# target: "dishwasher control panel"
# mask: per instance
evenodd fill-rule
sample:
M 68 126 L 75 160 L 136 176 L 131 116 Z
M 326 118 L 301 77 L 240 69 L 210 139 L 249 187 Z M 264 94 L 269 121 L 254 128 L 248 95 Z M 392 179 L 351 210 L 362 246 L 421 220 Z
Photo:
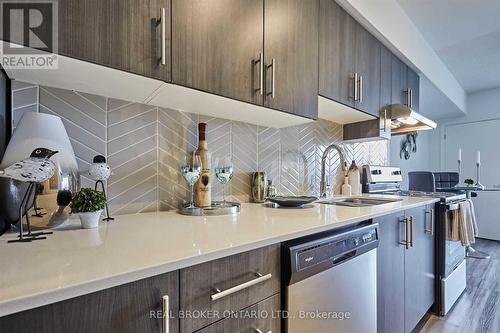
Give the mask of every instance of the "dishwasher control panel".
M 321 263 L 325 261 L 334 261 L 338 258 L 344 255 L 349 254 L 355 255 L 357 250 L 366 245 L 378 241 L 377 229 L 373 227 L 365 230 L 358 230 L 355 232 L 346 234 L 341 237 L 335 237 L 332 239 L 327 238 L 318 243 L 310 244 L 311 246 L 296 251 L 296 269 L 299 271 Z
M 352 259 L 377 248 L 379 240 L 378 231 L 378 224 L 367 221 L 355 226 L 349 227 L 339 230 L 335 230 L 305 237 L 285 242 L 282 246 L 282 272 L 284 284 L 291 284 L 302 280 L 320 272 L 341 264 Z

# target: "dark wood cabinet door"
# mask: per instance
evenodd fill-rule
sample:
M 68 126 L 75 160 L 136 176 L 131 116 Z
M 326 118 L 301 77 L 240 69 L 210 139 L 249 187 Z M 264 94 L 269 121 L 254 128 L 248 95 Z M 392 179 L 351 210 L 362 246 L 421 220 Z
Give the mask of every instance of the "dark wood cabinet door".
M 171 67 L 171 45 L 170 41 L 171 13 L 170 0 L 153 0 L 149 1 L 133 0 L 59 0 L 59 8 L 59 53 L 71 57 L 163 80 L 170 81 Z M 161 8 L 165 8 L 165 22 L 159 22 Z M 162 48 L 165 52 L 165 64 L 161 64 Z M 166 28 L 165 37 L 162 41 L 162 25 Z
M 380 101 L 380 110 L 392 104 L 392 53 L 385 46 L 381 45 L 380 54 Z
M 320 0 L 319 33 L 319 94 L 327 98 L 331 99 L 349 106 L 354 106 L 353 93 L 354 95 L 354 84 L 353 79 L 355 60 L 356 32 L 357 22 L 333 0 Z
M 417 73 L 410 68 L 408 66 L 407 75 L 407 85 L 411 90 L 412 95 L 411 100 L 411 108 L 416 111 L 418 112 L 419 110 L 419 77 Z
M 277 294 L 250 307 L 237 312 L 230 318 L 225 319 L 211 325 L 197 332 L 199 333 L 222 333 L 227 332 L 236 333 L 281 332 L 279 315 L 280 307 L 280 295 Z
M 355 108 L 362 111 L 378 117 L 379 116 L 380 100 L 381 70 L 381 43 L 363 27 L 357 23 L 356 34 L 356 58 L 355 71 L 359 76 L 359 80 L 358 84 L 359 94 L 358 101 L 355 102 Z
M 392 55 L 392 104 L 407 104 L 407 94 L 405 90 L 407 89 L 407 65 L 405 64 L 394 55 Z
M 290 113 L 317 120 L 318 109 L 318 30 L 319 0 L 265 0 L 264 35 L 264 49 L 266 69 L 266 87 L 265 106 Z
M 0 332 L 4 333 L 11 332 L 21 333 L 25 332 L 56 333 L 78 332 L 111 333 L 162 332 L 163 296 L 169 296 L 169 310 L 173 316 L 169 320 L 171 333 L 179 333 L 178 310 L 178 271 L 175 271 L 89 294 L 0 318 Z
M 262 104 L 263 98 L 259 90 L 260 85 L 260 67 L 265 64 L 257 62 L 261 53 L 263 54 L 263 0 L 173 0 L 172 39 L 173 48 L 172 57 L 172 81 L 177 84 L 251 103 Z
M 374 219 L 374 222 L 379 223 L 379 246 L 377 250 L 377 302 L 378 326 L 377 331 L 380 333 L 402 333 L 404 330 L 404 311 L 405 287 L 404 283 L 405 265 L 405 251 L 404 246 L 398 243 L 404 239 L 404 226 L 401 222 L 404 218 L 404 213 L 401 212 Z
M 406 211 L 406 216 L 413 219 L 413 243 L 409 250 L 405 251 L 405 328 L 404 332 L 410 333 L 426 313 L 434 302 L 434 236 L 431 231 L 433 228 L 430 219 L 431 215 L 429 206 L 422 206 Z
M 388 107 L 392 104 L 392 53 L 385 47 L 381 44 L 381 52 L 380 85 L 380 104 L 379 108 L 380 112 L 380 120 L 381 128 L 387 136 L 390 136 L 391 128 L 391 122 L 390 111 Z
M 238 311 L 280 292 L 280 245 L 277 244 L 193 266 L 180 270 L 180 277 L 181 282 L 180 291 L 180 310 L 189 313 L 212 313 L 217 315 L 201 317 L 180 318 L 181 332 L 190 333 L 209 325 L 226 316 L 232 311 Z M 258 283 L 252 283 L 245 288 L 231 293 L 220 298 L 213 299 L 218 290 L 225 291 L 258 279 L 256 273 L 269 277 Z

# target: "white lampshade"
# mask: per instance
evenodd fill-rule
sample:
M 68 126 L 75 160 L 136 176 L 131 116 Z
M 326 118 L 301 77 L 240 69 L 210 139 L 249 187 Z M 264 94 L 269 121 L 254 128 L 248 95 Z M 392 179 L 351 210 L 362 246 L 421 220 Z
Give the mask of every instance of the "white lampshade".
M 33 112 L 26 112 L 20 120 L 7 147 L 0 167 L 4 168 L 9 166 L 18 161 L 28 158 L 34 149 L 41 147 L 58 151 L 58 153 L 51 158 L 61 170 L 70 170 L 77 172 L 78 168 L 74 152 L 67 133 L 62 121 L 59 117 L 49 114 Z

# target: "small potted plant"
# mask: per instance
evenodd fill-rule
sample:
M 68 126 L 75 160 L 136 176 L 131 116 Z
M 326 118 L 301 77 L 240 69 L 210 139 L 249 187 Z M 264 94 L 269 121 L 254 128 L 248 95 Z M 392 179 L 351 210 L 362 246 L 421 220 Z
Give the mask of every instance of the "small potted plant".
M 470 179 L 465 179 L 464 182 L 467 186 L 473 186 L 474 184 L 474 180 Z
M 79 192 L 75 194 L 70 205 L 72 213 L 77 213 L 81 221 L 82 228 L 87 229 L 93 228 L 97 228 L 99 220 L 105 206 L 106 199 L 103 193 L 89 188 L 82 188 Z

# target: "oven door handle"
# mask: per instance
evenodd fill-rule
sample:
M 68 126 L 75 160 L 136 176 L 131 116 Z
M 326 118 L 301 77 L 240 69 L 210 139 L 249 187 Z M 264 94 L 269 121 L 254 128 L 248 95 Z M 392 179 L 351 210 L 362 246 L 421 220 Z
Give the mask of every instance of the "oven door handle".
M 458 210 L 459 208 L 459 203 L 451 203 L 453 204 L 448 204 L 447 206 L 447 210 L 450 211 Z

